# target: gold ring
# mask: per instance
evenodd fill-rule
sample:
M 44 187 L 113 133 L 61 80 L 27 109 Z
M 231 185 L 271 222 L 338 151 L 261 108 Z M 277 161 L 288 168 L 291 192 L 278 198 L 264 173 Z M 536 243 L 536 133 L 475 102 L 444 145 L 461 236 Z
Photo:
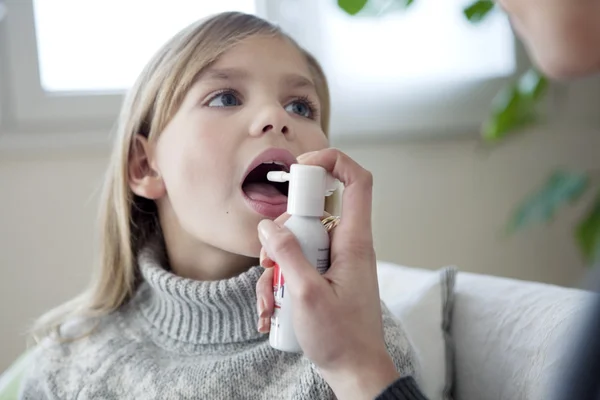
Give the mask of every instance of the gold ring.
M 331 232 L 339 223 L 340 221 L 340 217 L 338 216 L 330 216 L 321 220 L 322 224 L 326 227 L 327 232 Z

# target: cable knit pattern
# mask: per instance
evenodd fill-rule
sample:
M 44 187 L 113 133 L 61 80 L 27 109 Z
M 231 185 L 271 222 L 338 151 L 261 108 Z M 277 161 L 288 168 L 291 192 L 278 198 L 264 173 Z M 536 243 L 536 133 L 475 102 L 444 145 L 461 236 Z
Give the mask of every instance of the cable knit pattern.
M 48 339 L 39 345 L 22 387 L 21 399 L 92 399 L 97 400 L 130 399 L 140 400 L 199 399 L 333 399 L 334 395 L 313 364 L 300 354 L 286 353 L 270 348 L 267 336 L 257 331 L 256 284 L 262 272 L 262 267 L 255 267 L 234 278 L 218 281 L 196 281 L 176 276 L 157 263 L 158 258 L 148 249 L 141 253 L 138 259 L 143 281 L 133 298 L 119 310 L 97 321 L 80 321 L 65 325 L 61 331 L 66 338 L 80 335 L 95 327 L 90 335 L 74 340 Z M 384 309 L 385 342 L 402 375 L 415 374 L 413 350 L 403 331 L 394 321 L 388 311 Z

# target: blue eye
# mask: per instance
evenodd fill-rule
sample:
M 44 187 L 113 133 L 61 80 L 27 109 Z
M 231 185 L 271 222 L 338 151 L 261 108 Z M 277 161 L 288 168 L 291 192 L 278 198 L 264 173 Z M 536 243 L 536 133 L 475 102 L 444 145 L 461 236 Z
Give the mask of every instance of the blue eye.
M 232 92 L 228 91 L 226 92 L 222 92 L 215 96 L 209 101 L 208 106 L 211 107 L 233 107 L 241 105 L 240 99 Z
M 285 107 L 286 111 L 294 113 L 307 118 L 314 118 L 314 109 L 308 102 L 304 101 L 293 101 Z

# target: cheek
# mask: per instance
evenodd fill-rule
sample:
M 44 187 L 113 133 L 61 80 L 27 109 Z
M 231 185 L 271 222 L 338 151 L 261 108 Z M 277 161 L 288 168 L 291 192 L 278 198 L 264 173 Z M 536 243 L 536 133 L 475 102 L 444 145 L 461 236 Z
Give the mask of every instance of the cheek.
M 186 193 L 195 194 L 207 187 L 219 187 L 214 184 L 222 179 L 225 175 L 229 174 L 231 166 L 227 161 L 231 157 L 226 154 L 226 144 L 223 140 L 223 136 L 215 133 L 207 127 L 196 124 L 194 128 L 173 126 L 171 130 L 164 132 L 157 147 L 157 160 L 159 169 L 164 178 L 167 189 L 173 195 L 175 191 L 180 195 Z
M 314 126 L 304 132 L 298 140 L 300 144 L 300 148 L 302 153 L 304 153 L 323 149 L 329 147 L 329 142 L 323 131 L 318 126 Z

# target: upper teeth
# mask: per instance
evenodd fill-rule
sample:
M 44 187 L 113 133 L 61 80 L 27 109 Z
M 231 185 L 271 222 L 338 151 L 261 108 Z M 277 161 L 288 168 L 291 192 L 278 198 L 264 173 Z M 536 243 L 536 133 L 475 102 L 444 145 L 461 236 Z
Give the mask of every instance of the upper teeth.
M 286 166 L 285 165 L 283 162 L 275 161 L 267 161 L 269 162 L 264 162 L 264 164 L 274 164 L 282 166 Z
M 274 164 L 282 167 L 287 170 L 287 165 L 285 163 L 278 161 L 269 161 L 267 162 L 262 163 L 265 164 Z

